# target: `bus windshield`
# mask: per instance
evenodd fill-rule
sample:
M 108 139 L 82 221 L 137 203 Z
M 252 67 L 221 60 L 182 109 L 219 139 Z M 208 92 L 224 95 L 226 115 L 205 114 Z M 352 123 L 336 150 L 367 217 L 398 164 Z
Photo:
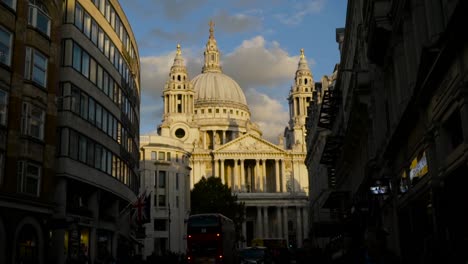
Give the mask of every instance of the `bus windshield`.
M 191 227 L 212 227 L 219 226 L 219 218 L 215 216 L 209 215 L 205 215 L 207 216 L 202 216 L 190 217 L 188 225 Z

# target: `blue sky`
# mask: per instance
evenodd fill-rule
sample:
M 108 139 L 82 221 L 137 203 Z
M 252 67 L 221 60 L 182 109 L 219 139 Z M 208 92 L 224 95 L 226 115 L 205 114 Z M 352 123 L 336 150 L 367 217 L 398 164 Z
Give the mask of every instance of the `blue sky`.
M 319 81 L 322 76 L 331 74 L 334 66 L 339 60 L 339 53 L 335 38 L 335 28 L 344 27 L 347 1 L 343 0 L 233 0 L 121 0 L 121 5 L 130 22 L 138 43 L 141 63 L 142 98 L 141 111 L 141 135 L 155 130 L 160 123 L 162 114 L 162 91 L 174 58 L 176 45 L 180 42 L 190 78 L 194 77 L 201 72 L 204 47 L 208 39 L 209 21 L 213 20 L 215 24 L 215 35 L 221 54 L 223 72 L 238 82 L 246 95 L 251 113 L 251 119 L 260 125 L 265 137 L 277 144 L 277 137 L 282 134 L 288 121 L 288 103 L 286 99 L 293 81 L 301 48 L 304 48 L 315 81 Z

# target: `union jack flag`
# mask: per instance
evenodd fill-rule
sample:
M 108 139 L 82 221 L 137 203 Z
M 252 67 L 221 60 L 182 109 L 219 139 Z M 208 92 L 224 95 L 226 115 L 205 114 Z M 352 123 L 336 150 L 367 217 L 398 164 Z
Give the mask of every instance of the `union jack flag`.
M 137 201 L 133 203 L 133 217 L 132 217 L 138 225 L 140 225 L 151 222 L 150 216 L 151 202 L 151 193 L 147 195 L 146 196 L 146 191 L 137 197 Z

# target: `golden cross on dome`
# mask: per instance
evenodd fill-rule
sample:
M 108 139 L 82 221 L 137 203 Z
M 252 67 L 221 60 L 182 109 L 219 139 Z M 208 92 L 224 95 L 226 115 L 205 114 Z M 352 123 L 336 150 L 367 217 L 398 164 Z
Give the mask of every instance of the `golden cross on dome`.
M 304 58 L 304 49 L 302 48 L 300 49 L 301 55 L 300 54 L 301 58 Z
M 209 30 L 210 34 L 210 38 L 214 38 L 214 23 L 211 19 L 209 23 L 210 28 Z
M 177 45 L 177 49 L 176 53 L 177 55 L 181 55 L 181 47 L 179 43 Z

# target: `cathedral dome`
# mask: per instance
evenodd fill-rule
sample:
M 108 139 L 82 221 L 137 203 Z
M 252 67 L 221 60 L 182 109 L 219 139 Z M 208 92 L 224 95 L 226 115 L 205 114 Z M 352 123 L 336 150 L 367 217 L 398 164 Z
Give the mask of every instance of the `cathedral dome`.
M 221 72 L 205 72 L 200 74 L 192 79 L 193 88 L 195 91 L 195 100 L 197 103 L 220 102 L 225 102 L 241 104 L 246 106 L 247 104 L 245 96 L 242 90 L 236 81 Z

